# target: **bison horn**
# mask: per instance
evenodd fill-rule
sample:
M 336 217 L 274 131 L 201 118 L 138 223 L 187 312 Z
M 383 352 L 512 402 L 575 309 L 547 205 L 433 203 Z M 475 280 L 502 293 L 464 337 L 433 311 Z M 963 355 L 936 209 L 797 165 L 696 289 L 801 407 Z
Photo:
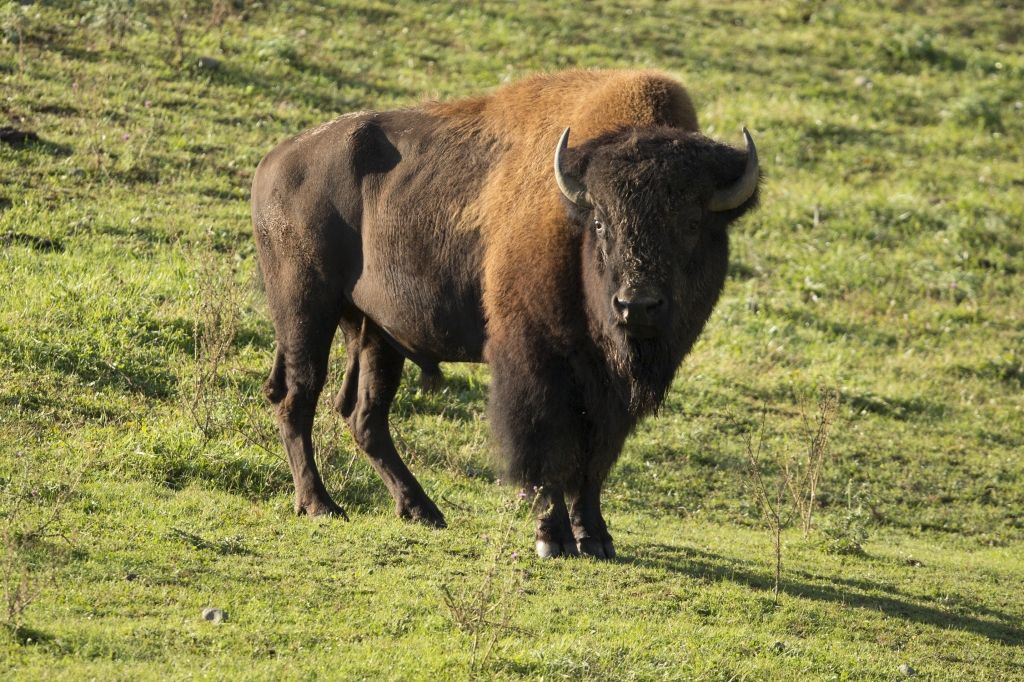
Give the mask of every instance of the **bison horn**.
M 753 195 L 759 179 L 759 164 L 756 149 L 752 139 L 745 126 L 743 132 L 746 142 L 748 152 L 746 166 L 742 176 L 728 187 L 718 191 L 713 195 L 709 207 L 711 211 L 725 211 L 739 207 Z
M 581 181 L 562 171 L 561 164 L 561 157 L 567 146 L 570 129 L 566 128 L 561 137 L 556 148 L 554 160 L 554 167 L 555 177 L 559 188 L 564 196 L 579 207 L 587 209 L 594 208 L 585 186 Z

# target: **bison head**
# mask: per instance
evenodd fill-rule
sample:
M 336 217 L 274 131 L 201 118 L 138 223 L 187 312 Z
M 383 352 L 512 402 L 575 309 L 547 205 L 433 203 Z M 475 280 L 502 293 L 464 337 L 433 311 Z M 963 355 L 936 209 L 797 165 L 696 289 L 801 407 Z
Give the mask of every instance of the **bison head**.
M 582 257 L 581 269 L 589 326 L 622 381 L 629 404 L 638 413 L 652 412 L 660 404 L 678 366 L 695 341 L 711 313 L 724 283 L 728 265 L 727 226 L 756 204 L 759 169 L 755 147 L 745 128 L 746 152 L 699 135 L 668 128 L 632 128 L 606 134 L 567 150 L 568 129 L 564 132 L 555 152 L 555 178 L 564 198 L 567 217 L 580 242 Z

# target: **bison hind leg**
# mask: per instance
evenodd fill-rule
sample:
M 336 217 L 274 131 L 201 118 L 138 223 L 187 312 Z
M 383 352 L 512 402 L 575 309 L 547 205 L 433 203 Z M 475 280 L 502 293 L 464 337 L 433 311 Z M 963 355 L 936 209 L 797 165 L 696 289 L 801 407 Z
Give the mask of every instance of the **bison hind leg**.
M 397 515 L 440 528 L 446 527 L 444 516 L 428 496 L 398 454 L 391 436 L 388 416 L 391 404 L 400 384 L 405 358 L 391 346 L 379 329 L 369 318 L 363 318 L 361 330 L 356 343 L 349 343 L 349 368 L 336 404 L 344 416 L 356 443 L 365 454 L 395 500 Z M 348 342 L 350 334 L 343 324 Z
M 284 444 L 295 488 L 295 513 L 312 516 L 335 515 L 348 519 L 344 509 L 333 501 L 325 486 L 316 464 L 312 439 L 313 422 L 319 396 L 324 382 L 331 340 L 330 335 L 320 338 L 309 338 L 294 334 L 285 341 L 279 340 L 273 369 L 264 387 L 264 393 L 274 406 L 282 440 Z
M 359 362 L 363 317 L 362 313 L 353 307 L 347 307 L 344 311 L 339 325 L 343 333 L 346 349 L 346 368 L 341 389 L 336 396 L 333 402 L 333 409 L 347 421 L 350 417 L 358 401 L 358 392 L 360 368 Z

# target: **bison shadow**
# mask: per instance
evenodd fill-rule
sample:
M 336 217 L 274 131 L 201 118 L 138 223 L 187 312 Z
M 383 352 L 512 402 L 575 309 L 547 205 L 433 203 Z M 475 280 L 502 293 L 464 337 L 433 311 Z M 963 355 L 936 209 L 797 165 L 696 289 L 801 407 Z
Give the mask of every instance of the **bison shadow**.
M 962 599 L 958 606 L 986 616 L 992 620 L 970 615 L 952 613 L 945 609 L 920 603 L 928 597 L 908 593 L 894 586 L 869 580 L 820 576 L 805 572 L 785 571 L 780 584 L 780 591 L 792 597 L 816 601 L 840 603 L 851 607 L 880 612 L 890 617 L 936 627 L 972 633 L 1009 646 L 1024 646 L 1024 630 L 1017 624 L 1015 616 L 974 601 Z M 750 568 L 748 563 L 716 553 L 656 543 L 644 545 L 645 556 L 633 559 L 620 558 L 623 562 L 651 568 L 666 570 L 698 579 L 739 583 L 765 593 L 773 589 L 774 577 L 770 571 L 760 571 Z M 826 578 L 831 585 L 814 584 Z M 869 590 L 885 594 L 868 594 Z

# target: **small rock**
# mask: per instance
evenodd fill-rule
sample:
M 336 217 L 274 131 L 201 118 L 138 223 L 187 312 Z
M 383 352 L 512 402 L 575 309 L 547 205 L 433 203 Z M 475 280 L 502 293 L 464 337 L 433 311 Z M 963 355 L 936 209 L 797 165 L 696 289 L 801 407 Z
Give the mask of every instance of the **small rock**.
M 86 172 L 82 169 L 73 169 L 75 170 L 71 171 L 70 176 L 77 177 L 85 176 Z
M 221 65 L 221 61 L 217 59 L 209 57 L 200 57 L 197 62 L 197 67 L 201 69 L 217 70 Z
M 785 651 L 786 647 L 785 643 L 781 641 L 777 641 L 773 644 L 773 648 L 777 651 L 775 652 L 781 653 Z
M 855 85 L 869 89 L 873 88 L 873 83 L 870 79 L 865 76 L 861 75 L 862 76 L 857 76 L 854 80 Z
M 916 670 L 910 666 L 906 664 L 901 664 L 898 668 L 899 672 L 907 676 L 912 676 L 916 674 Z
M 220 623 L 226 620 L 226 613 L 220 609 L 209 607 L 202 610 L 202 617 L 206 620 L 216 623 Z
M 124 579 L 127 581 L 134 581 L 138 579 L 139 575 L 134 573 L 130 573 L 126 575 Z
M 905 563 L 909 566 L 914 567 L 920 567 L 922 566 L 922 562 L 918 560 L 914 559 L 907 559 Z

